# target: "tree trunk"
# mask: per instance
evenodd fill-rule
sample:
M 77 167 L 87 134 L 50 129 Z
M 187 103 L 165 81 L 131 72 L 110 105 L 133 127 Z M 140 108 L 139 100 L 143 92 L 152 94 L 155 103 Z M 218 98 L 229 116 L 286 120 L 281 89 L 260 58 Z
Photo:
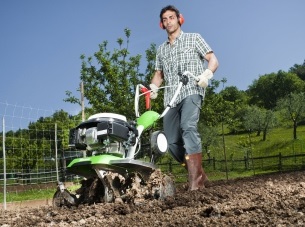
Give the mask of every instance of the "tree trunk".
M 297 137 L 297 123 L 298 122 L 294 121 L 293 130 L 293 137 L 296 141 Z
M 256 136 L 260 136 L 261 132 L 261 130 L 260 128 L 257 132 Z
M 264 128 L 263 131 L 263 141 L 266 141 L 266 138 L 268 129 L 269 123 L 267 123 Z
M 263 141 L 266 141 L 267 129 L 264 129 L 263 132 Z

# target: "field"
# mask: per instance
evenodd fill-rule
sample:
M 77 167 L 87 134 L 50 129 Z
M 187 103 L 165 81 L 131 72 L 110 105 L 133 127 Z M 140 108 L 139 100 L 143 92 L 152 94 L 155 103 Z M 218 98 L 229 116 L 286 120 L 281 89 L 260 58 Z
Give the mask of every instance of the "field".
M 10 211 L 1 211 L 0 222 L 0 227 L 19 226 L 136 226 L 305 226 L 305 176 L 303 171 L 297 172 L 272 174 L 224 181 L 213 181 L 211 186 L 200 191 L 189 192 L 184 189 L 184 185 L 178 185 L 175 197 L 167 199 L 163 201 L 151 200 L 147 200 L 140 203 L 122 204 L 96 204 L 89 206 L 82 205 L 77 208 L 65 208 L 55 209 L 48 206 Z
M 298 140 L 292 140 L 292 128 L 272 129 L 265 142 L 254 134 L 248 135 L 225 135 L 226 149 L 228 162 L 234 164 L 230 165 L 229 180 L 225 180 L 224 172 L 215 171 L 209 165 L 205 166 L 212 181 L 211 186 L 200 191 L 190 192 L 185 190 L 185 177 L 176 177 L 177 187 L 177 192 L 174 198 L 168 198 L 164 201 L 148 200 L 138 203 L 81 205 L 79 207 L 54 209 L 50 206 L 42 206 L 38 208 L 34 208 L 0 211 L 0 227 L 23 226 L 148 226 L 272 226 L 305 226 L 305 171 L 277 173 L 258 175 L 261 171 L 256 171 L 255 177 L 251 168 L 247 171 L 239 172 L 234 171 L 237 163 L 232 161 L 241 158 L 245 155 L 245 151 L 251 151 L 251 155 L 255 157 L 281 154 L 286 155 L 305 154 L 305 127 L 301 125 L 298 129 Z M 10 192 L 9 200 L 22 200 L 33 196 L 30 192 L 20 193 L 14 195 Z M 221 143 L 210 152 L 218 159 L 223 159 L 224 155 Z M 42 190 L 42 195 L 35 193 L 34 198 L 49 197 L 54 193 Z M 185 176 L 186 172 L 179 166 L 172 172 L 183 171 L 180 175 Z M 303 161 L 299 157 L 297 165 L 303 166 Z M 252 177 L 237 178 L 248 175 Z M 296 165 L 295 161 L 290 165 Z

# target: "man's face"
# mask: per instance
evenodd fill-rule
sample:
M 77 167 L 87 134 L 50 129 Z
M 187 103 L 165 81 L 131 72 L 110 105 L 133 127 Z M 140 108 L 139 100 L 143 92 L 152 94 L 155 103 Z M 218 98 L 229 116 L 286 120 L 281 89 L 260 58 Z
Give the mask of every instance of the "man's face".
M 167 31 L 168 33 L 172 33 L 176 31 L 180 26 L 178 22 L 178 19 L 175 12 L 173 11 L 167 10 L 169 11 L 165 11 L 165 12 L 162 16 L 162 21 L 163 25 Z

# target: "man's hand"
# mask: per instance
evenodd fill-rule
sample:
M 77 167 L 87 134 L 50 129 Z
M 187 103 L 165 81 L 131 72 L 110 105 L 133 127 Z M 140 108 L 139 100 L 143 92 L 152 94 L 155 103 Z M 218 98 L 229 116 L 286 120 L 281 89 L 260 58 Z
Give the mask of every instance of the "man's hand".
M 212 78 L 213 77 L 213 73 L 210 69 L 206 69 L 199 77 L 198 75 L 199 82 L 198 80 L 198 85 L 201 87 L 206 88 L 208 85 L 208 80 Z
M 151 90 L 150 97 L 152 99 L 156 99 L 158 95 L 157 92 L 158 94 L 158 87 L 154 84 L 150 84 L 149 86 Z

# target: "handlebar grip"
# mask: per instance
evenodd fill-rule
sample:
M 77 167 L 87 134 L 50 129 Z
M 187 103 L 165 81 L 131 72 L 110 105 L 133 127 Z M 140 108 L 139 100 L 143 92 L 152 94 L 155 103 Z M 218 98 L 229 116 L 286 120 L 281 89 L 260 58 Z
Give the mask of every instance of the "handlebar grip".
M 190 72 L 189 71 L 185 71 L 183 74 L 183 75 L 187 75 L 193 77 L 191 78 L 195 79 L 196 82 L 199 82 L 200 79 L 194 75 Z
M 143 86 L 142 88 L 141 86 L 141 92 L 146 94 L 144 94 L 145 98 L 145 106 L 146 110 L 149 110 L 150 108 L 150 93 L 149 91 L 148 93 L 149 89 Z

